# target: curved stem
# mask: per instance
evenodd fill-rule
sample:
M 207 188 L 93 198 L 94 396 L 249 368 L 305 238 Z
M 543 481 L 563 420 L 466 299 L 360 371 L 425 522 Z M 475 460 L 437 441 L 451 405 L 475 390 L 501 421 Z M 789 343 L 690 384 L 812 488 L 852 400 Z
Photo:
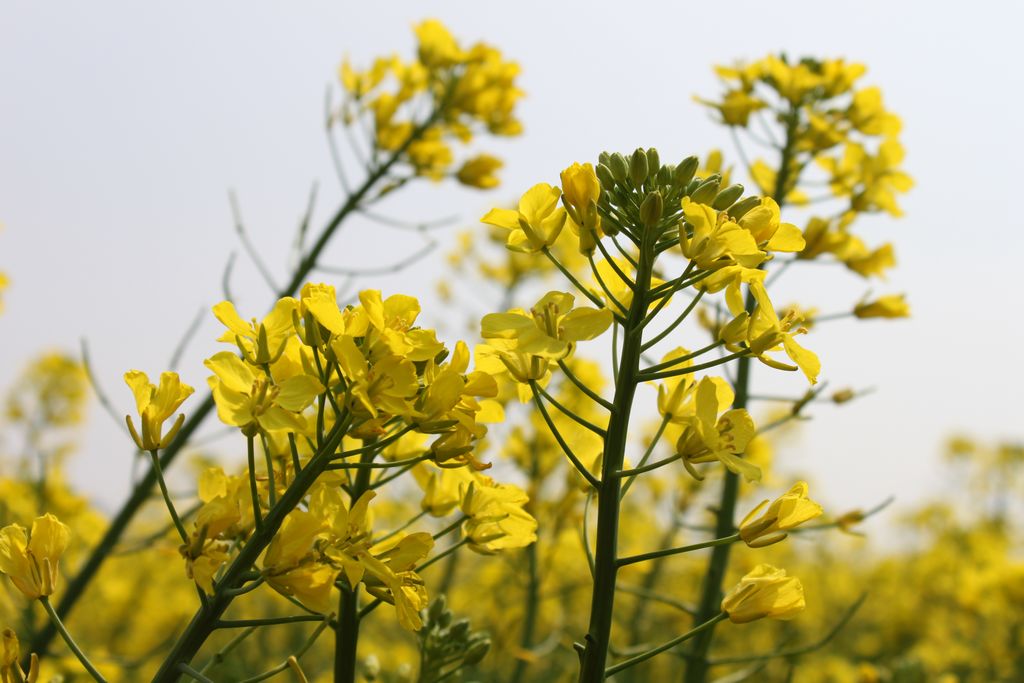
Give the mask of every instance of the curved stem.
M 723 612 L 685 633 L 663 644 L 608 668 L 605 673 L 606 676 L 611 676 L 621 671 L 643 662 L 697 635 L 708 631 L 721 621 L 728 618 Z
M 175 528 L 176 528 L 183 543 L 188 543 L 188 535 L 169 494 L 160 464 L 160 459 L 157 450 L 152 450 L 150 453 L 154 469 L 156 473 L 159 486 L 167 508 L 172 518 Z
M 100 674 L 75 642 L 52 606 L 47 596 L 41 596 L 39 600 L 47 613 L 51 622 L 59 633 L 69 648 L 93 679 L 99 683 L 106 683 L 105 678 Z

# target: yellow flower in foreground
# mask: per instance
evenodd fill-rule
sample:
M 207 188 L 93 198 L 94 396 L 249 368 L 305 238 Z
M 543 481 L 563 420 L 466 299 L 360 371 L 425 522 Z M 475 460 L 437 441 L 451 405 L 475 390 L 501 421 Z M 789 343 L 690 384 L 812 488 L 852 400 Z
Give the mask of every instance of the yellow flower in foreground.
M 11 524 L 0 530 L 0 571 L 7 574 L 15 585 L 27 598 L 34 599 L 53 594 L 59 576 L 58 563 L 69 542 L 70 529 L 50 513 L 34 520 L 29 535 L 19 524 Z
M 176 435 L 185 420 L 184 415 L 180 414 L 166 436 L 161 435 L 163 423 L 173 415 L 180 406 L 194 391 L 192 387 L 182 383 L 177 373 L 165 372 L 161 374 L 159 386 L 151 384 L 146 374 L 135 369 L 124 374 L 125 383 L 131 388 L 135 398 L 142 427 L 141 437 L 130 416 L 126 416 L 127 425 L 134 440 L 140 450 L 149 451 L 166 448 Z
M 591 163 L 582 164 L 574 163 L 561 172 L 560 179 L 563 190 L 562 201 L 572 220 L 570 226 L 579 236 L 579 251 L 584 254 L 592 254 L 596 246 L 596 240 L 601 237 L 601 219 L 596 205 L 601 195 L 601 186 Z
M 481 219 L 481 222 L 510 230 L 506 243 L 508 249 L 519 252 L 537 252 L 553 244 L 558 237 L 565 223 L 567 215 L 565 209 L 557 206 L 562 193 L 557 187 L 553 187 L 546 183 L 541 183 L 534 186 L 521 197 L 517 210 L 502 209 L 494 208 Z
M 856 305 L 853 312 L 857 318 L 904 318 L 910 316 L 910 308 L 905 299 L 905 295 L 885 295 L 874 301 L 862 301 Z
M 230 352 L 220 352 L 203 362 L 214 374 L 208 380 L 221 420 L 227 424 L 250 429 L 255 425 L 266 431 L 282 430 L 299 431 L 305 428 L 306 422 L 301 413 L 325 389 L 317 379 L 308 375 L 297 375 L 275 384 Z
M 536 541 L 537 521 L 522 508 L 530 500 L 525 492 L 513 484 L 499 484 L 482 477 L 465 488 L 459 507 L 468 518 L 463 525 L 463 536 L 469 540 L 469 548 L 481 554 L 492 554 L 501 550 L 525 547 Z
M 742 578 L 735 588 L 726 595 L 721 604 L 721 608 L 733 623 L 748 623 L 765 617 L 784 620 L 793 618 L 806 607 L 802 585 L 797 578 L 787 576 L 786 571 L 763 563 Z
M 808 485 L 804 482 L 798 482 L 785 494 L 769 504 L 768 499 L 762 502 L 744 518 L 739 527 L 739 535 L 749 547 L 763 547 L 781 541 L 787 537 L 786 531 L 821 515 L 823 511 L 820 505 L 807 497 Z

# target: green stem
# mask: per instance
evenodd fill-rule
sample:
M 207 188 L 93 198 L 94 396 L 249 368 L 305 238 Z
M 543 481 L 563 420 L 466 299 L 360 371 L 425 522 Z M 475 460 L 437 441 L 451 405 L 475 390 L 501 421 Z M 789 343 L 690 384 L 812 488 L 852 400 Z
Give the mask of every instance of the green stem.
M 631 334 L 641 325 L 647 313 L 654 258 L 653 247 L 645 238 L 640 249 L 633 296 L 624 330 L 622 347 L 617 359 L 617 369 L 613 402 L 614 410 L 610 417 L 604 442 L 601 483 L 598 489 L 598 508 L 597 531 L 594 553 L 594 581 L 591 599 L 590 619 L 581 661 L 580 683 L 601 683 L 604 679 L 612 625 L 616 582 L 618 567 L 616 563 L 620 506 L 621 478 L 618 474 L 624 461 L 631 410 L 639 379 L 639 368 L 642 342 L 639 334 Z
M 644 467 L 652 454 L 670 420 L 669 416 L 666 415 L 662 420 L 646 451 L 638 463 L 638 468 Z M 622 484 L 622 489 L 620 493 L 620 499 L 624 497 L 631 486 L 637 475 L 633 474 L 626 477 L 626 481 Z
M 351 586 L 343 584 L 340 591 L 338 625 L 335 635 L 334 670 L 334 683 L 355 683 L 360 622 L 359 604 L 359 585 Z M 370 487 L 373 461 L 380 449 L 372 448 L 377 442 L 371 441 L 362 448 L 359 463 L 362 467 L 357 471 L 350 495 L 351 507 Z
M 556 399 L 540 385 L 536 385 L 537 389 L 541 394 L 545 398 L 561 412 L 568 417 L 593 433 L 603 438 L 606 434 L 604 429 L 595 425 L 568 408 Z
M 589 398 L 600 405 L 607 410 L 612 411 L 614 408 L 613 404 L 606 400 L 584 384 L 570 369 L 564 361 L 560 359 L 557 363 L 563 372 L 581 392 Z
M 596 306 L 600 308 L 605 308 L 604 302 L 587 288 L 580 283 L 553 255 L 546 246 L 541 251 L 556 267 L 576 288 L 577 290 L 585 296 Z
M 255 469 L 255 435 L 247 435 L 247 455 L 248 461 L 250 493 L 254 518 L 255 527 L 258 532 L 262 528 L 263 521 Z
M 100 683 L 106 683 L 105 679 L 95 668 L 75 642 L 52 606 L 49 601 L 48 596 L 41 596 L 39 600 L 47 613 L 51 622 L 59 633 L 69 648 L 93 679 Z
M 625 566 L 639 562 L 698 550 L 713 547 L 731 544 L 739 540 L 739 534 L 733 534 L 733 535 L 699 543 L 685 546 L 666 549 L 630 556 L 620 558 L 616 561 L 619 567 Z
M 538 386 L 535 381 L 531 380 L 530 385 L 533 392 L 535 403 L 542 417 L 545 421 L 552 435 L 563 451 L 566 456 L 585 480 L 595 489 L 599 489 L 601 483 L 586 467 L 573 452 L 553 422 L 543 402 Z
M 159 486 L 167 508 L 172 518 L 175 528 L 176 528 L 183 543 L 188 543 L 188 534 L 177 512 L 174 504 L 170 496 L 162 470 L 159 457 L 157 450 L 152 450 L 150 453 L 154 469 L 156 473 Z
M 651 339 L 645 342 L 641 347 L 642 351 L 646 351 L 662 340 L 683 322 L 697 305 L 707 290 L 699 290 L 692 300 L 680 315 L 669 325 L 661 332 Z
M 611 676 L 621 671 L 643 662 L 697 635 L 709 632 L 719 622 L 727 618 L 723 612 L 687 632 L 659 646 L 610 667 L 605 672 L 605 676 Z

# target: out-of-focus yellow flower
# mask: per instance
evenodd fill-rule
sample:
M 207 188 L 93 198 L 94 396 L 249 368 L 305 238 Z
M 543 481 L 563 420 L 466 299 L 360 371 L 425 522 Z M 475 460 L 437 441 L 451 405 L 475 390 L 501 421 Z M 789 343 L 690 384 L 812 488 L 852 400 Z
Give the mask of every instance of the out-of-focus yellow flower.
M 464 59 L 464 54 L 454 37 L 440 21 L 435 19 L 428 19 L 415 26 L 414 30 L 419 43 L 418 48 L 419 57 L 423 64 L 429 68 L 448 67 L 456 64 Z
M 806 482 L 798 482 L 785 494 L 769 504 L 768 500 L 763 501 L 748 514 L 739 525 L 739 535 L 749 547 L 763 547 L 786 539 L 787 531 L 821 515 L 823 511 L 820 505 L 807 497 L 808 486 Z
M 507 549 L 525 547 L 536 541 L 537 521 L 522 508 L 530 500 L 525 492 L 512 484 L 498 484 L 482 476 L 464 489 L 460 506 L 468 518 L 463 525 L 463 536 L 469 540 L 469 547 L 479 553 L 490 554 Z
M 564 226 L 567 216 L 566 210 L 557 206 L 562 192 L 557 188 L 545 183 L 539 183 L 526 192 L 520 199 L 517 210 L 494 208 L 480 220 L 484 223 L 509 230 L 506 245 L 508 249 L 521 252 L 537 252 L 553 244 Z
M 756 97 L 751 96 L 747 91 L 740 89 L 736 89 L 727 91 L 720 103 L 699 98 L 693 98 L 698 102 L 715 109 L 719 112 L 722 118 L 722 122 L 729 126 L 746 126 L 752 113 L 766 107 L 766 103 Z
M 331 599 L 331 592 L 338 570 L 320 560 L 319 553 L 314 551 L 314 544 L 326 531 L 324 521 L 313 514 L 303 510 L 295 510 L 288 514 L 267 550 L 262 563 L 262 574 L 271 587 L 285 595 L 294 596 L 309 608 L 322 613 L 331 613 L 334 603 Z
M 166 448 L 177 434 L 185 419 L 184 414 L 180 414 L 167 434 L 162 436 L 163 423 L 173 415 L 181 405 L 194 391 L 192 387 L 182 383 L 176 372 L 161 372 L 159 387 L 151 384 L 146 374 L 137 370 L 132 370 L 124 374 L 125 383 L 131 388 L 134 395 L 142 427 L 141 434 L 137 431 L 131 416 L 126 416 L 126 421 L 130 432 L 138 448 L 143 451 L 150 451 Z
M 459 182 L 465 185 L 482 189 L 490 189 L 498 186 L 500 181 L 495 172 L 504 166 L 503 162 L 496 157 L 486 154 L 480 154 L 466 161 L 459 170 L 456 175 Z
M 854 309 L 854 315 L 858 318 L 904 318 L 910 316 L 910 308 L 905 299 L 905 294 L 883 296 L 873 301 L 863 301 L 857 304 Z
M 52 595 L 59 577 L 59 561 L 70 540 L 70 529 L 51 514 L 47 513 L 33 521 L 30 534 L 26 534 L 25 528 L 17 524 L 11 524 L 0 530 L 0 571 L 7 574 L 16 587 L 27 597 L 31 599 Z
M 721 604 L 721 608 L 732 622 L 742 624 L 765 618 L 789 620 L 805 609 L 805 602 L 802 584 L 797 578 L 787 576 L 786 571 L 766 564 L 761 564 L 744 576 L 733 590 L 726 595 Z
M 30 657 L 30 667 L 27 675 L 20 667 L 20 646 L 18 638 L 14 631 L 5 627 L 0 634 L 0 640 L 2 640 L 2 651 L 0 651 L 0 682 L 5 683 L 37 683 L 39 676 L 39 668 L 38 657 L 34 652 Z
M 701 478 L 690 464 L 718 460 L 733 473 L 740 474 L 749 481 L 759 481 L 761 477 L 760 468 L 745 460 L 742 456 L 749 442 L 754 438 L 756 431 L 753 421 L 745 409 L 727 410 L 719 416 L 720 410 L 732 404 L 735 395 L 722 378 L 703 377 L 697 386 L 694 404 L 694 415 L 685 419 L 686 428 L 681 433 L 676 446 L 677 453 L 683 456 L 683 462 L 692 475 Z

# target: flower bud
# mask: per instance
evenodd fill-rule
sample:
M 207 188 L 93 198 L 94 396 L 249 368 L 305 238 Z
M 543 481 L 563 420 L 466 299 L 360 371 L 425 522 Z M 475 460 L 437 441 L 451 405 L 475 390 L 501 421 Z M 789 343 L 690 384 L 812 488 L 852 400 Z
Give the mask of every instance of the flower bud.
M 709 206 L 718 193 L 721 180 L 721 176 L 716 174 L 709 177 L 700 184 L 690 195 L 691 201 Z
M 744 188 L 741 184 L 734 184 L 720 191 L 713 201 L 712 206 L 714 209 L 722 211 L 727 209 L 735 203 L 743 194 Z
M 648 176 L 655 176 L 659 171 L 661 167 L 660 163 L 659 154 L 655 148 L 648 148 L 646 151 L 648 171 Z
M 675 167 L 674 178 L 673 182 L 678 187 L 682 188 L 687 186 L 693 178 L 699 166 L 699 159 L 695 156 L 691 156 L 684 159 L 679 165 Z
M 635 188 L 640 188 L 648 176 L 648 158 L 643 149 L 637 148 L 634 152 L 630 160 L 629 169 L 629 176 Z
M 629 167 L 623 155 L 615 153 L 610 156 L 608 165 L 612 173 L 614 179 L 616 183 L 624 183 L 629 173 Z
M 646 196 L 640 207 L 640 215 L 642 223 L 646 229 L 652 229 L 656 227 L 661 220 L 664 208 L 664 203 L 660 191 L 654 191 Z
M 750 196 L 734 204 L 730 207 L 728 212 L 731 218 L 738 221 L 751 210 L 756 207 L 761 205 L 761 199 L 756 196 Z
M 483 638 L 473 642 L 467 650 L 463 659 L 464 664 L 469 665 L 475 665 L 482 661 L 490 649 L 491 643 L 490 638 Z
M 615 187 L 616 182 L 612 172 L 607 164 L 601 161 L 596 168 L 596 174 L 604 190 L 609 191 Z

